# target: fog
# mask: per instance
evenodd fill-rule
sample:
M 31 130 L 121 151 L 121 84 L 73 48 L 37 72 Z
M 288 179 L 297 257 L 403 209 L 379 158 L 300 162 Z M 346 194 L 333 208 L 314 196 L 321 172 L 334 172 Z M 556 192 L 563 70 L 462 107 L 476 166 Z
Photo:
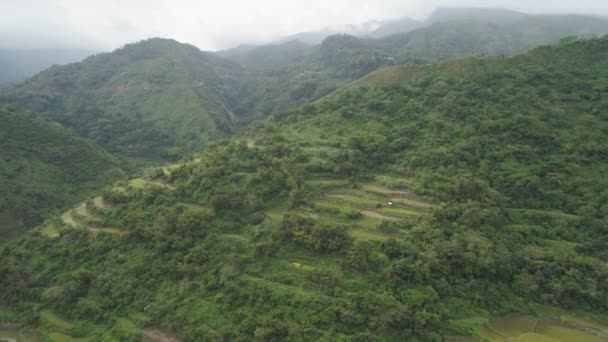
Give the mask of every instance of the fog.
M 274 0 L 242 1 L 230 0 L 218 1 L 194 0 L 0 0 L 0 49 L 21 49 L 62 48 L 96 50 L 111 50 L 127 43 L 151 37 L 166 37 L 193 44 L 204 50 L 215 50 L 228 48 L 244 43 L 258 43 L 269 42 L 293 33 L 318 30 L 328 27 L 339 27 L 350 24 L 359 24 L 372 20 L 382 20 L 409 17 L 422 20 L 439 7 L 484 7 L 503 8 L 530 13 L 571 13 L 608 15 L 608 0 L 470 0 L 456 1 L 450 0 L 309 0 Z

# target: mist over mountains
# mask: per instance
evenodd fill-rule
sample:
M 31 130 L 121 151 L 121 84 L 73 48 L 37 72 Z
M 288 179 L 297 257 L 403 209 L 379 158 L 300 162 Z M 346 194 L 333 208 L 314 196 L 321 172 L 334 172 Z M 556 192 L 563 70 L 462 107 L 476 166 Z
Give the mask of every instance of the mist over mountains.
M 230 58 L 238 62 L 248 64 L 246 55 L 251 54 L 253 59 L 262 60 L 269 65 L 281 65 L 285 59 L 292 59 L 308 53 L 312 50 L 308 46 L 320 45 L 327 37 L 340 34 L 345 34 L 357 37 L 361 39 L 383 39 L 395 34 L 406 34 L 415 30 L 428 29 L 435 24 L 447 21 L 457 21 L 478 22 L 501 26 L 512 26 L 508 30 L 516 29 L 518 23 L 522 25 L 540 25 L 537 30 L 546 30 L 548 25 L 562 25 L 561 32 L 555 32 L 554 37 L 546 38 L 540 43 L 549 43 L 563 35 L 582 35 L 594 33 L 600 35 L 607 31 L 596 24 L 578 25 L 576 21 L 592 19 L 601 23 L 605 18 L 576 15 L 532 15 L 514 11 L 499 9 L 475 8 L 438 8 L 425 20 L 415 20 L 407 17 L 391 20 L 375 20 L 357 25 L 345 25 L 341 27 L 333 27 L 315 31 L 298 33 L 281 38 L 268 44 L 256 45 L 244 44 L 237 47 L 216 52 L 221 56 Z M 0 73 L 0 84 L 19 83 L 54 64 L 66 64 L 82 60 L 87 56 L 92 55 L 92 51 L 56 49 L 46 49 L 42 50 L 0 50 L 0 60 L 2 69 Z M 268 53 L 267 49 L 275 49 L 277 53 Z M 524 36 L 515 39 L 528 39 Z M 494 26 L 488 30 L 497 30 Z M 535 46 L 536 42 L 528 46 Z M 515 34 L 522 36 L 521 32 Z M 260 52 L 259 47 L 264 47 Z M 260 57 L 254 56 L 261 53 Z

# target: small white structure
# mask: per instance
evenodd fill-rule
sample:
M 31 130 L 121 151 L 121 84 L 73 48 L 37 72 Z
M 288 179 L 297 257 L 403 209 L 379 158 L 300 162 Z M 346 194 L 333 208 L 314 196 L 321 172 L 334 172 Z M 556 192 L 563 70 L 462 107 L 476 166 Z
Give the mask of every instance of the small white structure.
M 393 202 L 388 202 L 388 205 L 391 206 L 393 205 Z

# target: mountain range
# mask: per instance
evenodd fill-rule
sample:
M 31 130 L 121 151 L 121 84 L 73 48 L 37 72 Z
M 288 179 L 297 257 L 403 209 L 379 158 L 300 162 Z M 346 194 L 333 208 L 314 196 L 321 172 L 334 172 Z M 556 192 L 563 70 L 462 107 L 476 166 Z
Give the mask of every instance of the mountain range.
M 358 35 L 332 34 L 318 41 L 287 40 L 261 46 L 245 46 L 213 53 L 170 39 L 152 38 L 66 65 L 52 67 L 19 84 L 0 88 L 0 166 L 0 237 L 12 238 L 0 245 L 0 333 L 5 326 L 34 330 L 41 340 L 159 341 L 246 340 L 500 341 L 507 339 L 602 341 L 608 336 L 608 233 L 608 20 L 599 17 L 574 15 L 530 15 L 504 10 L 476 9 L 440 9 L 423 23 L 407 19 L 367 25 Z

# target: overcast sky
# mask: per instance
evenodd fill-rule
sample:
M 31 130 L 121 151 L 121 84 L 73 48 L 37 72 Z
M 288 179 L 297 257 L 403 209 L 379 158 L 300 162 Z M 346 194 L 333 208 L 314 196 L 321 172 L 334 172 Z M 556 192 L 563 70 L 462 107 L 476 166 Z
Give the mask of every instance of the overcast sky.
M 216 50 L 235 46 L 241 43 L 263 42 L 298 32 L 319 30 L 325 27 L 361 23 L 376 19 L 380 20 L 407 16 L 422 20 L 438 7 L 497 7 L 535 13 L 586 13 L 608 15 L 608 0 L 377 0 L 148 0 L 0 0 L 0 48 L 30 49 L 35 48 L 81 48 L 99 51 L 115 49 L 127 43 L 151 37 L 166 37 L 193 44 L 204 50 Z

